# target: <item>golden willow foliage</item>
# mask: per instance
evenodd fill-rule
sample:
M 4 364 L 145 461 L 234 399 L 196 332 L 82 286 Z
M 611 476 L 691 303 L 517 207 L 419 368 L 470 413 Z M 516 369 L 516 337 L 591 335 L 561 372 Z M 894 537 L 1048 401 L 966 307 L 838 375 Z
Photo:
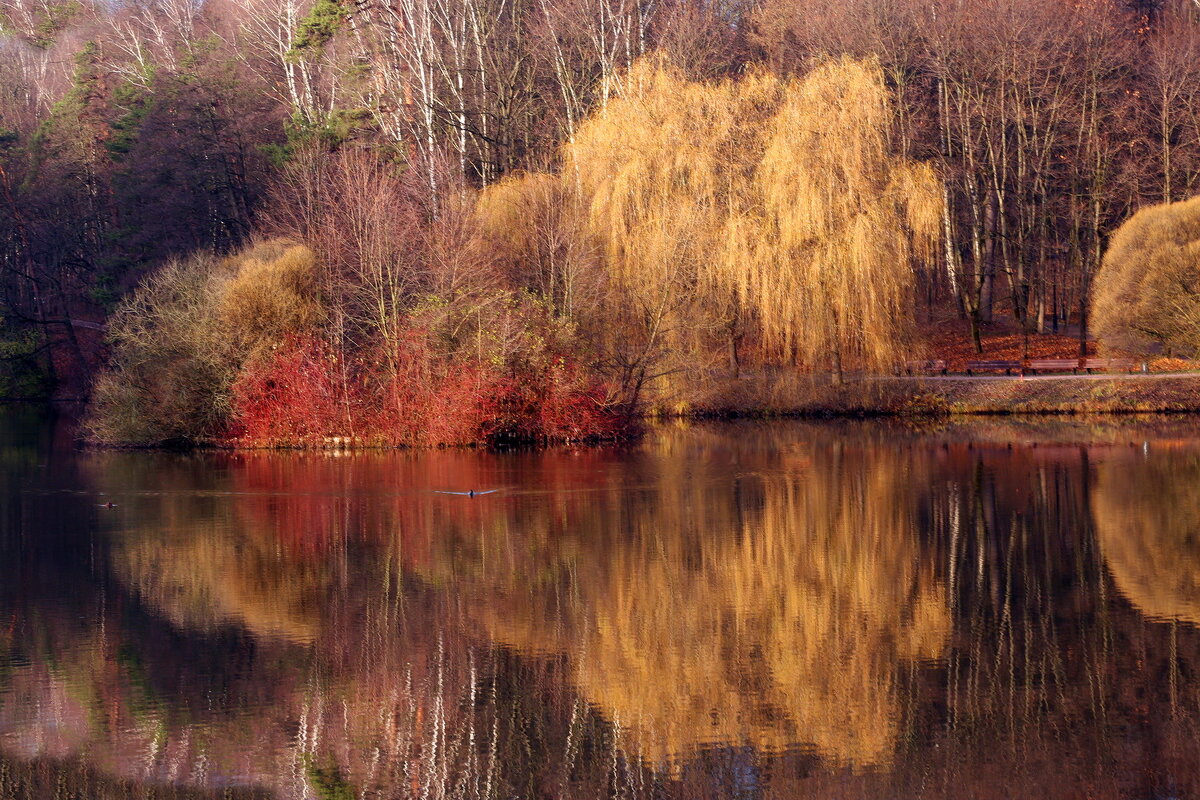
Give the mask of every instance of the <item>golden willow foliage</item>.
M 1121 226 L 1113 236 L 1095 281 L 1093 324 L 1095 332 L 1108 346 L 1145 352 L 1157 345 L 1169 352 L 1194 354 L 1200 351 L 1200 200 L 1200 196 L 1188 200 L 1142 209 Z
M 844 59 L 823 63 L 798 80 L 786 80 L 761 70 L 739 79 L 695 84 L 661 61 L 640 61 L 625 77 L 617 96 L 581 126 L 564 151 L 563 181 L 580 196 L 579 205 L 600 248 L 615 292 L 614 305 L 633 314 L 676 349 L 694 348 L 696 329 L 750 329 L 768 354 L 813 367 L 849 363 L 869 367 L 892 366 L 906 345 L 915 264 L 932 256 L 940 230 L 941 186 L 930 167 L 893 156 L 889 143 L 893 107 L 877 63 Z
M 1183 453 L 1151 453 L 1149 461 L 1135 465 L 1141 478 L 1130 481 L 1131 461 L 1143 459 L 1140 451 L 1111 457 L 1100 465 L 1092 498 L 1097 533 L 1107 567 L 1119 592 L 1142 613 L 1157 619 L 1178 619 L 1200 626 L 1200 458 L 1193 449 Z

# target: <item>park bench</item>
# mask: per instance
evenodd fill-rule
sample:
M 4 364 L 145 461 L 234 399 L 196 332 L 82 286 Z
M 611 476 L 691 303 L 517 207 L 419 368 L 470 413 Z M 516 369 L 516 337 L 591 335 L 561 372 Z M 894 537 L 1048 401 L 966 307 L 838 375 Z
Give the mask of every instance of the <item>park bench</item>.
M 931 373 L 945 375 L 947 372 L 947 365 L 945 361 L 940 359 L 934 360 L 916 360 L 906 362 L 905 367 L 907 374 L 911 375 L 919 373 Z
M 1034 359 L 1029 361 L 1029 368 L 1033 373 L 1058 371 L 1063 372 L 1069 371 L 1075 373 L 1080 367 L 1080 359 L 1076 358 L 1068 359 Z
M 1080 367 L 1089 373 L 1096 370 L 1111 371 L 1134 371 L 1137 367 L 1137 363 L 1131 359 L 1107 358 L 1085 358 L 1081 360 Z
M 967 374 L 971 376 L 974 372 L 983 371 L 1003 371 L 1006 375 L 1015 370 L 1023 373 L 1022 362 L 1010 360 L 979 360 L 977 361 L 968 361 L 966 365 Z

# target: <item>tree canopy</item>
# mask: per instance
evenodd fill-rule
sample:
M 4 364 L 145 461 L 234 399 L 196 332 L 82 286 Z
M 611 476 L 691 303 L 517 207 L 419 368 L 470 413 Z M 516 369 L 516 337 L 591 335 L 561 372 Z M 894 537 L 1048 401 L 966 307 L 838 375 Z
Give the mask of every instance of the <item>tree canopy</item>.
M 638 318 L 644 341 L 668 341 L 670 350 L 694 354 L 721 336 L 753 338 L 765 355 L 808 367 L 841 369 L 843 363 L 875 368 L 891 366 L 903 351 L 910 334 L 915 264 L 933 256 L 940 232 L 942 184 L 930 167 L 895 154 L 891 142 L 891 100 L 877 62 L 839 59 L 824 62 L 800 78 L 786 79 L 758 69 L 741 78 L 696 83 L 660 59 L 640 62 L 621 79 L 612 100 L 583 123 L 565 147 L 561 180 L 599 249 L 615 298 L 614 314 Z M 542 175 L 524 177 L 529 190 L 545 181 Z
M 1160 349 L 1168 353 L 1195 354 L 1200 348 L 1200 200 L 1199 196 L 1186 201 L 1157 205 L 1141 210 L 1121 226 L 1113 236 L 1096 280 L 1094 318 L 1095 331 L 1108 345 L 1143 352 Z

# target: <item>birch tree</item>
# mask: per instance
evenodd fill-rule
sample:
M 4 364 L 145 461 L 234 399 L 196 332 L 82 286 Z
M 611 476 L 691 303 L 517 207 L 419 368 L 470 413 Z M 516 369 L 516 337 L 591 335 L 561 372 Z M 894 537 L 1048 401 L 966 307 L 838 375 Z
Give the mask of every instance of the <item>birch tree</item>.
M 312 125 L 330 114 L 335 95 L 334 88 L 327 75 L 327 59 L 320 49 L 299 49 L 294 48 L 297 32 L 312 4 L 308 0 L 242 0 L 237 18 L 240 43 L 239 56 L 260 75 L 266 85 L 272 87 L 278 98 L 303 124 Z

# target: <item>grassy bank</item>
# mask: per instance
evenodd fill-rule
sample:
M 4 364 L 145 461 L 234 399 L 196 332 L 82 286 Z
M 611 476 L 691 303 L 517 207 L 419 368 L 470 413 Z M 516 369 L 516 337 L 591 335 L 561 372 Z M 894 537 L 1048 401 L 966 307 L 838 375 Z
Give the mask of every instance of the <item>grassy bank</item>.
M 702 392 L 651 409 L 655 416 L 853 416 L 876 415 L 911 416 L 952 415 L 1167 413 L 1200 412 L 1200 374 L 1190 375 L 1022 378 L 986 378 L 947 380 L 923 378 L 863 378 L 839 387 L 805 376 L 762 376 L 713 382 Z

